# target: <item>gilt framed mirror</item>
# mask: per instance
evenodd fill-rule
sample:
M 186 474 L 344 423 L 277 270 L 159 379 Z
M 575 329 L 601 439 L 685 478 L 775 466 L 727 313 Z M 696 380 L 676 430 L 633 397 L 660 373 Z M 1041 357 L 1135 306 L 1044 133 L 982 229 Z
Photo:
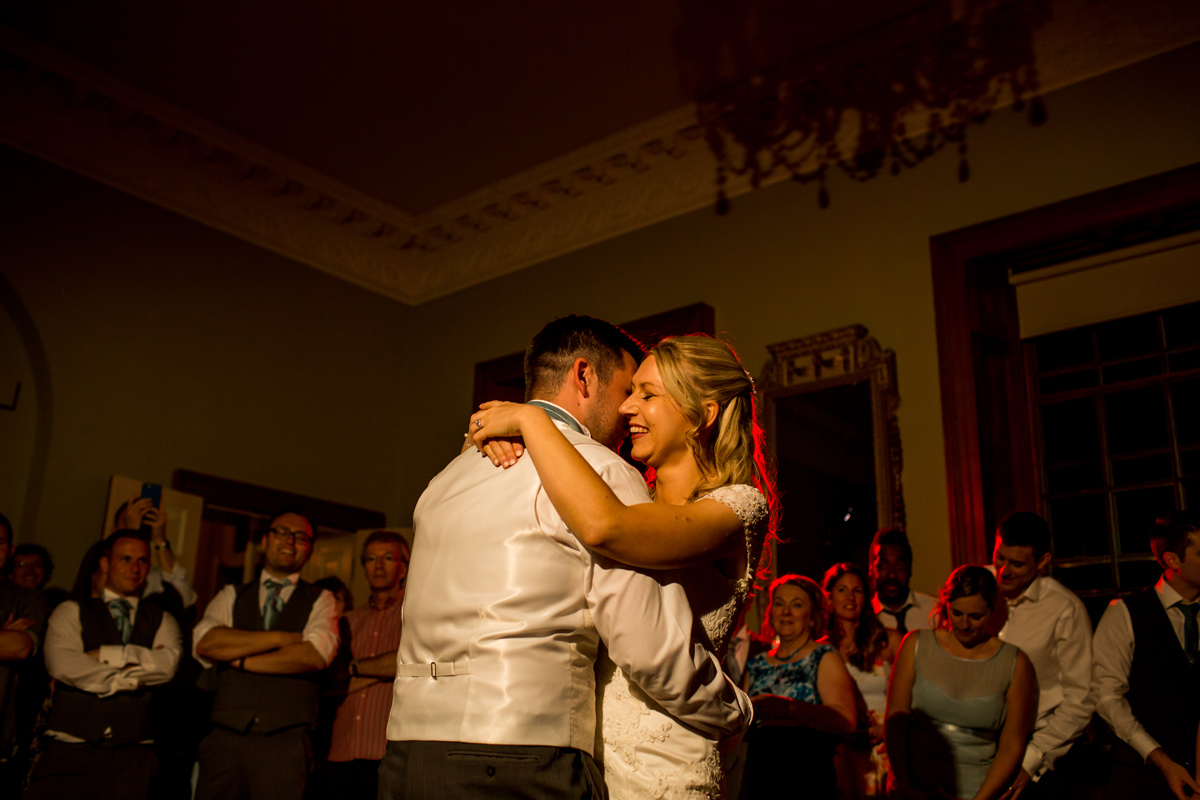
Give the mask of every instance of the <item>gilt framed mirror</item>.
M 800 573 L 819 581 L 829 564 L 852 560 L 865 567 L 871 538 L 878 527 L 905 527 L 905 513 L 901 481 L 902 453 L 896 415 L 899 403 L 894 352 L 882 349 L 864 326 L 855 325 L 768 346 L 770 355 L 757 386 L 767 441 L 775 456 L 782 511 L 779 534 L 771 565 L 772 574 Z

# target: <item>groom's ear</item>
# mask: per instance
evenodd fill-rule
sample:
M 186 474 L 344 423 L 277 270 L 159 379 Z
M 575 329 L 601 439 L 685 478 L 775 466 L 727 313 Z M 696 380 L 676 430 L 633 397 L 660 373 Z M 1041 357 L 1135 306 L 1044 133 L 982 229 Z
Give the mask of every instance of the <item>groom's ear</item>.
M 576 392 L 582 397 L 589 397 L 598 387 L 596 373 L 587 359 L 580 357 L 573 362 L 569 378 Z

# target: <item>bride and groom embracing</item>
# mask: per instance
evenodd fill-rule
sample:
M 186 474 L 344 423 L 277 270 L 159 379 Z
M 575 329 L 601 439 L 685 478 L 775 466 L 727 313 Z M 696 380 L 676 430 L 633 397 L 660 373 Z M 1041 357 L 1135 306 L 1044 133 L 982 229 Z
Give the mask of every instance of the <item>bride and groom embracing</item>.
M 743 731 L 751 716 L 750 699 L 726 678 L 720 667 L 770 527 L 771 497 L 753 405 L 753 382 L 726 344 L 703 335 L 666 339 L 648 353 L 621 329 L 590 317 L 572 316 L 552 321 L 534 339 L 524 356 L 528 404 L 488 403 L 472 417 L 465 451 L 432 480 L 417 504 L 387 751 L 380 769 L 380 798 L 411 800 L 488 797 L 539 798 L 721 798 L 720 741 Z M 629 431 L 633 456 L 655 470 L 653 496 L 641 476 L 615 453 Z

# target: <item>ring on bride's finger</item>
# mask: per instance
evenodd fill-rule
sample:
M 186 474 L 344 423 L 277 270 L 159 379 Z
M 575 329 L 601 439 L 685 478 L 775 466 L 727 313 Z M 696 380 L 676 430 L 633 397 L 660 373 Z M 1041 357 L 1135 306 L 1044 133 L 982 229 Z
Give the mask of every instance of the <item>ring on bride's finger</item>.
M 482 426 L 482 420 L 478 418 L 475 422 L 477 428 L 481 428 Z

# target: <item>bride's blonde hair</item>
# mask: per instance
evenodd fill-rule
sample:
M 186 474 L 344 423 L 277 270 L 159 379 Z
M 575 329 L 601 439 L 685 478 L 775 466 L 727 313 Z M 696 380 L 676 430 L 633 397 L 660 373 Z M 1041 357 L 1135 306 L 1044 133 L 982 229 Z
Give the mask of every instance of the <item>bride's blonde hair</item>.
M 691 425 L 686 434 L 686 442 L 705 478 L 694 490 L 690 499 L 695 499 L 718 487 L 734 484 L 754 485 L 767 500 L 771 516 L 770 530 L 774 532 L 777 515 L 777 500 L 772 473 L 767 460 L 764 435 L 758 420 L 753 381 L 730 346 L 721 340 L 702 334 L 665 338 L 651 349 L 647 356 L 654 356 L 666 391 Z M 718 412 L 711 436 L 700 437 L 706 421 L 705 406 L 706 402 L 716 402 Z

